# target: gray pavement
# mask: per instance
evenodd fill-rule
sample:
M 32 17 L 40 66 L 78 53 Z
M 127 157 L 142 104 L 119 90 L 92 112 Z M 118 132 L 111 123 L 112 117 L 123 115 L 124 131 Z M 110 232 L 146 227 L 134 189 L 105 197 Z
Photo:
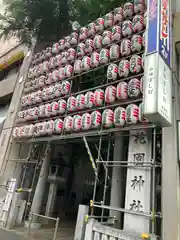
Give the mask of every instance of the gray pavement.
M 14 231 L 7 230 L 0 228 L 0 240 L 26 240 L 30 239 L 29 240 L 33 238 L 29 238 L 24 236 L 20 234 L 18 234 Z

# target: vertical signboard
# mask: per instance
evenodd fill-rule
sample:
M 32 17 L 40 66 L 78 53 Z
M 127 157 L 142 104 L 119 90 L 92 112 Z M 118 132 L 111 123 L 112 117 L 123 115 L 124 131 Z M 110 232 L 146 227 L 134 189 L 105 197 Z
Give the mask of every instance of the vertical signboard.
M 150 218 L 145 216 L 150 213 L 150 205 L 151 169 L 150 167 L 147 167 L 149 162 L 151 161 L 151 130 L 134 130 L 130 131 L 130 135 L 128 157 L 128 163 L 126 187 L 125 209 L 132 211 L 125 213 L 124 220 L 124 229 L 128 231 L 140 233 L 144 232 L 148 233 L 150 226 Z
M 163 127 L 170 126 L 172 122 L 172 85 L 171 62 L 171 30 L 172 32 L 171 23 L 171 14 L 169 0 L 148 0 L 148 19 L 147 42 L 145 63 L 144 86 L 144 112 L 148 119 L 152 122 Z

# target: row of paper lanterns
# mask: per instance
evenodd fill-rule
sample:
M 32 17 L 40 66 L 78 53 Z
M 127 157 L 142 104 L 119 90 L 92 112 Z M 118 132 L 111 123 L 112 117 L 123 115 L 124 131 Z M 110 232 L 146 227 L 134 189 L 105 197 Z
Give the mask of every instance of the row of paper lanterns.
M 64 96 L 68 94 L 71 87 L 71 84 L 67 81 L 62 81 L 62 83 L 59 82 L 52 85 L 52 81 L 51 84 L 45 77 L 41 77 L 36 81 L 34 86 L 30 88 L 34 90 L 34 89 L 43 88 L 42 90 L 35 91 L 25 95 L 23 95 L 21 103 L 23 107 L 26 106 L 39 103 L 43 101 L 51 100 L 52 99 L 57 97 Z M 116 64 L 111 64 L 108 66 L 107 73 L 107 79 L 113 81 L 117 79 L 118 77 L 123 78 L 127 77 L 131 74 L 137 74 L 141 72 L 143 70 L 144 66 L 144 59 L 140 57 L 142 56 L 137 55 L 133 55 L 130 59 L 130 61 L 126 60 L 121 60 L 118 67 Z M 60 81 L 58 77 L 61 73 L 62 72 L 58 72 L 59 75 L 56 75 L 56 79 L 54 76 L 54 82 Z M 48 86 L 49 87 L 44 87 L 44 86 Z
M 55 42 L 52 47 L 47 48 L 41 52 L 37 53 L 34 57 L 33 65 L 34 64 L 36 64 L 52 56 L 52 54 L 56 54 L 65 49 L 69 48 L 74 45 L 75 45 L 80 41 L 84 41 L 88 38 L 90 38 L 97 34 L 101 33 L 105 28 L 108 28 L 123 21 L 127 18 L 131 18 L 134 14 L 143 14 L 145 10 L 145 2 L 146 1 L 142 0 L 138 2 L 133 3 L 127 3 L 123 6 L 115 9 L 113 13 L 107 13 L 104 18 L 99 18 L 95 21 L 91 23 L 88 24 L 88 27 L 82 27 L 79 32 L 79 34 L 76 32 L 72 32 L 71 35 L 59 40 L 56 44 Z M 146 14 L 145 17 L 146 19 Z
M 147 122 L 147 120 L 144 116 L 143 111 L 143 102 L 139 106 L 132 104 L 128 105 L 126 109 L 122 107 L 117 107 L 114 111 L 111 109 L 107 109 L 102 112 L 96 110 L 91 113 L 85 113 L 81 115 L 67 116 L 63 120 L 61 119 L 52 120 L 41 122 L 35 124 L 31 124 L 18 127 L 15 128 L 13 132 L 13 137 L 15 138 L 24 137 L 41 136 L 55 134 L 60 134 L 64 131 L 65 132 L 70 132 L 75 131 L 73 132 L 86 131 L 92 129 L 97 129 L 101 127 L 105 128 L 118 127 L 122 127 L 126 124 L 136 124 L 138 121 L 143 122 Z
M 143 78 L 140 79 L 136 78 L 132 78 L 128 83 L 124 81 L 120 82 L 117 86 L 110 86 L 106 87 L 105 91 L 102 89 L 97 89 L 94 93 L 90 91 L 84 94 L 78 94 L 77 97 L 70 96 L 69 99 L 74 99 L 73 101 L 78 104 L 83 98 L 84 106 L 89 106 L 90 103 L 88 101 L 92 98 L 95 103 L 96 106 L 100 106 L 101 104 L 99 99 L 101 94 L 108 104 L 109 103 L 111 102 L 105 99 L 109 99 L 114 99 L 115 95 L 119 100 L 125 100 L 129 97 L 136 97 L 138 96 L 140 91 L 142 92 L 143 86 Z M 61 97 L 68 94 L 70 88 L 70 84 L 71 83 L 67 82 L 67 86 L 64 81 L 63 83 L 64 83 L 63 87 L 61 84 L 57 85 L 54 85 L 57 87 L 52 89 L 47 88 L 42 91 L 40 90 L 32 94 L 27 95 L 22 98 L 22 106 L 30 106 L 36 104 L 40 104 L 44 101 L 51 100 L 56 97 L 56 98 Z M 81 98 L 78 97 L 81 96 Z M 92 107 L 91 104 L 90 107 Z M 52 103 L 47 103 L 50 104 Z
M 120 56 L 124 57 L 128 56 L 132 53 L 138 52 L 142 50 L 144 46 L 143 39 L 140 35 L 134 35 L 132 39 L 124 39 L 121 44 L 121 47 L 117 44 L 113 44 L 110 48 L 110 50 L 106 49 L 101 49 L 100 53 L 96 52 L 93 52 L 91 56 L 86 56 L 81 60 L 77 60 L 74 62 L 74 66 L 69 64 L 68 64 L 64 67 L 62 67 L 58 68 L 47 74 L 47 76 L 43 75 L 43 73 L 48 71 L 49 67 L 48 66 L 48 61 L 47 63 L 47 67 L 46 65 L 39 69 L 40 73 L 40 77 L 36 76 L 37 77 L 33 80 L 29 81 L 25 84 L 25 92 L 29 92 L 33 90 L 33 86 L 36 86 L 38 81 L 42 79 L 44 79 L 44 85 L 49 85 L 57 81 L 61 81 L 67 78 L 72 77 L 73 74 L 79 74 L 83 72 L 83 71 L 87 71 L 94 67 L 98 67 L 101 64 L 106 64 L 110 61 L 119 60 Z M 57 66 L 59 65 L 57 64 L 53 63 Z
M 105 64 L 109 62 L 109 61 L 113 61 L 119 59 L 122 57 L 128 56 L 132 53 L 138 52 L 142 50 L 145 45 L 145 32 L 143 36 L 136 34 L 130 39 L 123 39 L 120 45 L 118 44 L 113 44 L 110 49 L 106 48 L 101 48 L 100 52 L 94 51 L 92 46 L 88 47 L 90 55 L 85 56 L 85 45 L 81 43 L 78 54 L 83 59 L 76 59 L 76 49 L 69 49 L 66 55 L 57 55 L 56 57 L 52 57 L 49 61 L 45 61 L 37 66 L 29 70 L 29 79 L 33 80 L 38 77 L 42 75 L 47 75 L 47 77 L 51 79 L 53 75 L 54 75 L 58 68 L 64 69 L 64 74 L 66 78 L 68 77 L 66 74 L 67 70 L 65 69 L 69 68 L 73 71 L 74 68 L 74 73 L 80 73 L 83 71 L 87 71 L 91 68 L 97 67 L 101 64 Z M 71 59 L 71 62 L 67 61 Z M 93 41 L 92 44 L 93 45 Z
M 101 89 L 97 89 L 95 92 L 89 91 L 85 94 L 80 94 L 76 97 L 72 96 L 68 98 L 67 103 L 64 99 L 60 99 L 59 101 L 45 104 L 38 107 L 30 108 L 26 110 L 21 110 L 18 114 L 18 121 L 23 121 L 36 120 L 39 118 L 48 117 L 65 114 L 65 112 L 69 113 L 85 109 L 90 109 L 94 107 L 100 107 L 104 105 L 104 103 L 109 104 L 113 104 L 116 100 L 120 101 L 124 101 L 130 98 L 138 98 L 143 90 L 143 78 L 140 79 L 134 78 L 129 81 L 129 83 L 125 82 L 121 82 L 116 86 L 108 86 L 105 90 Z

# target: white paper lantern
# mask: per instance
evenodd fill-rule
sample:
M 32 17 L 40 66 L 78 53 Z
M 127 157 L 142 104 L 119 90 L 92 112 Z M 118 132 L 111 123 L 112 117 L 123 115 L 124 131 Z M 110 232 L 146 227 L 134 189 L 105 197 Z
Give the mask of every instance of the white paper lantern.
M 54 69 L 55 67 L 55 57 L 51 57 L 49 61 L 49 69 Z
M 141 77 L 140 82 L 140 90 L 143 95 L 143 87 L 144 81 L 144 77 Z
M 96 32 L 102 32 L 104 29 L 104 19 L 102 18 L 98 18 L 96 21 Z
M 63 120 L 61 119 L 56 119 L 54 122 L 54 133 L 57 134 L 61 134 L 63 129 Z
M 93 42 L 94 42 L 94 48 L 96 49 L 100 49 L 102 47 L 102 43 L 103 37 L 100 35 L 95 35 Z
M 108 86 L 105 91 L 105 102 L 109 104 L 115 102 L 116 98 L 116 87 L 112 86 Z
M 37 120 L 39 115 L 39 111 L 38 107 L 34 107 L 33 110 L 33 120 Z
M 139 106 L 139 115 L 138 119 L 139 121 L 144 123 L 148 123 L 148 119 L 145 117 L 144 112 L 144 103 L 141 103 Z
M 78 96 L 77 94 L 76 101 L 76 108 L 77 110 L 81 110 L 84 109 L 85 105 L 85 96 L 83 94 L 79 94 Z
M 114 12 L 114 22 L 115 24 L 123 21 L 124 17 L 124 12 L 123 8 L 119 7 L 115 9 Z
M 44 61 L 42 67 L 42 74 L 45 73 L 47 73 L 49 70 L 49 62 L 48 61 Z
M 127 106 L 126 111 L 126 122 L 129 124 L 136 124 L 138 120 L 139 116 L 139 107 L 134 104 L 131 104 Z
M 96 52 L 93 52 L 91 56 L 91 67 L 98 67 L 100 63 L 99 61 L 100 59 L 100 54 Z
M 140 80 L 139 80 L 135 78 L 134 78 L 130 80 L 128 84 L 128 96 L 131 98 L 137 98 L 140 94 Z
M 36 98 L 35 102 L 36 100 L 36 103 L 41 103 L 42 101 L 42 92 L 43 91 L 39 90 L 35 93 L 37 93 Z
M 52 102 L 51 105 L 52 113 L 51 114 L 52 116 L 56 116 L 58 114 L 59 110 L 59 106 L 58 102 Z
M 67 65 L 64 67 L 64 71 L 65 77 L 70 78 L 72 76 L 73 72 L 73 66 L 71 65 Z
M 54 86 L 53 92 L 54 90 L 54 96 L 56 97 L 60 97 L 62 94 L 62 85 L 60 83 L 56 83 Z
M 118 67 L 118 72 L 120 77 L 127 77 L 129 75 L 130 71 L 130 62 L 127 60 L 121 60 Z
M 104 30 L 102 37 L 103 37 L 102 41 L 102 45 L 107 46 L 105 45 L 110 45 L 112 41 L 112 32 L 108 30 L 106 30 L 105 32 Z
M 42 75 L 44 73 L 43 70 L 43 63 L 41 63 L 40 65 L 39 63 L 38 74 L 38 75 Z
M 135 33 L 143 30 L 144 28 L 144 20 L 143 16 L 139 15 L 135 15 L 132 21 L 132 26 L 133 30 Z
M 52 120 L 48 120 L 50 121 L 47 121 L 46 129 L 46 133 L 49 135 L 51 135 L 53 133 L 54 129 L 54 121 Z
M 84 102 L 85 108 L 92 108 L 94 104 L 94 93 L 90 91 L 88 91 L 85 95 L 85 96 Z
M 77 49 L 77 54 L 78 58 L 82 58 L 85 54 L 85 44 L 83 43 L 79 43 Z
M 97 106 L 102 106 L 104 102 L 104 90 L 100 89 L 97 89 L 94 93 L 94 105 Z
M 54 98 L 55 97 L 54 86 L 53 85 L 48 87 L 49 89 L 49 94 L 48 99 L 50 100 Z
M 85 113 L 82 115 L 81 122 L 81 129 L 84 130 L 89 130 L 91 127 L 91 115 L 89 113 Z
M 71 132 L 73 129 L 73 118 L 71 116 L 67 116 L 66 118 L 65 116 L 64 123 L 64 128 L 65 132 Z
M 68 95 L 69 91 L 70 91 L 71 85 L 68 81 L 63 81 L 61 87 L 62 85 L 62 95 L 64 96 Z
M 111 109 L 107 109 L 103 111 L 102 118 L 102 124 L 104 128 L 112 128 L 114 123 L 114 113 Z
M 59 42 L 59 47 L 61 51 L 64 50 L 65 46 L 64 47 L 65 41 L 64 39 L 60 39 Z
M 45 117 L 50 117 L 52 114 L 52 107 L 50 103 L 46 103 L 48 104 L 45 104 Z
M 76 74 L 80 74 L 82 71 L 82 61 L 78 59 L 78 60 L 75 61 L 74 66 L 74 73 Z
M 91 114 L 91 127 L 92 129 L 96 129 L 100 127 L 101 125 L 102 120 L 102 116 L 100 112 L 97 110 L 95 112 L 94 110 Z
M 46 135 L 47 123 L 48 122 L 42 122 L 38 124 L 37 129 L 37 134 L 38 136 L 42 136 Z
M 53 75 L 51 71 L 47 76 L 47 77 L 45 81 L 46 86 L 47 85 L 51 85 L 53 83 L 53 79 L 52 75 Z
M 120 55 L 120 48 L 118 44 L 113 44 L 110 48 L 110 58 L 111 60 L 115 60 L 119 59 Z
M 113 120 L 115 127 L 123 127 L 125 125 L 126 121 L 126 109 L 121 107 L 117 107 L 114 112 L 114 120 Z
M 142 45 L 142 37 L 139 35 L 134 35 L 131 40 L 131 48 L 132 52 L 136 52 L 141 51 L 143 46 Z
M 62 99 L 58 101 L 59 109 L 59 114 L 62 115 L 65 113 L 67 106 L 67 104 L 65 100 L 63 99 Z
M 100 64 L 107 64 L 108 63 L 110 54 L 108 49 L 103 48 L 102 50 L 101 48 L 100 55 L 100 59 L 99 60 Z
M 133 55 L 130 60 L 130 69 L 131 73 L 139 73 L 142 69 L 142 60 L 140 56 L 138 55 Z
M 67 108 L 68 112 L 72 112 L 76 110 L 76 104 L 77 106 L 76 102 L 76 98 L 72 96 L 68 98 L 67 104 Z
M 91 39 L 87 39 L 85 43 L 85 54 L 89 54 L 93 52 L 94 46 L 94 41 Z
M 29 130 L 28 137 L 32 137 L 34 134 L 34 124 L 30 124 L 29 126 Z
M 58 80 L 61 81 L 65 79 L 65 73 L 64 68 L 59 68 L 58 71 Z
M 122 34 L 124 37 L 128 37 L 132 35 L 133 31 L 132 26 L 132 22 L 129 20 L 127 20 L 123 22 L 122 25 Z
M 17 139 L 19 136 L 19 127 L 15 127 L 14 129 L 13 127 L 13 131 L 12 135 L 14 139 Z
M 32 94 L 28 94 L 27 97 L 27 105 L 29 105 L 29 106 L 33 104 L 33 99 L 34 93 L 30 93 Z
M 80 115 L 77 115 L 73 116 L 73 131 L 75 131 L 76 132 L 81 130 L 81 116 Z
M 82 60 L 82 64 L 81 67 L 82 65 L 82 70 L 85 71 L 86 71 L 90 70 L 91 66 L 91 58 L 87 56 L 84 56 Z
M 121 55 L 123 56 L 127 56 L 131 54 L 131 41 L 128 39 L 124 39 L 121 43 L 121 48 L 120 52 L 121 50 Z
M 59 71 L 57 69 L 53 71 L 52 74 L 52 78 L 53 82 L 56 82 L 60 79 L 59 75 Z
M 45 117 L 45 105 L 40 105 L 39 108 L 39 116 L 40 118 Z
M 122 100 L 127 100 L 128 98 L 128 84 L 125 82 L 121 82 L 117 85 L 117 89 L 116 94 L 117 99 Z
M 117 25 L 115 25 L 112 29 L 112 41 L 120 41 L 121 37 L 121 27 Z
M 61 54 L 59 54 L 55 56 L 55 67 L 61 67 L 62 62 L 62 58 Z
M 46 78 L 45 76 L 41 76 L 37 79 L 37 83 L 39 88 L 44 87 Z
M 68 36 L 63 39 L 65 40 L 64 47 L 67 49 L 69 49 L 71 45 L 70 40 L 71 42 L 71 36 Z
M 114 21 L 114 17 L 112 13 L 107 13 L 105 16 L 104 20 L 104 24 L 105 28 L 108 28 L 113 26 Z
M 60 47 L 58 42 L 56 43 L 54 43 L 52 47 L 52 53 L 54 54 L 58 54 L 60 50 Z
M 69 52 L 65 51 L 64 52 L 63 51 L 61 55 L 62 57 L 61 64 L 64 65 L 68 63 L 68 53 Z
M 123 7 L 124 11 L 124 16 L 125 18 L 130 17 L 132 17 L 134 12 L 134 7 L 132 3 L 129 2 L 124 4 L 124 9 Z
M 115 81 L 117 79 L 118 71 L 118 66 L 115 64 L 110 64 L 107 69 L 107 79 L 111 81 Z
M 81 41 L 85 41 L 88 36 L 88 29 L 86 27 L 82 27 L 80 30 L 79 39 Z
M 76 50 L 74 48 L 70 48 L 69 50 L 68 48 L 68 58 L 67 56 L 68 61 L 74 61 L 74 60 L 76 56 Z
M 92 23 L 89 23 L 88 26 L 88 36 L 94 36 L 96 33 L 96 25 L 93 21 Z
M 78 36 L 79 38 L 78 33 L 74 32 L 72 33 L 71 34 L 71 40 L 70 41 L 71 45 L 76 45 L 78 42 Z
M 138 13 L 142 14 L 144 12 L 145 6 L 145 0 L 134 0 L 134 12 L 137 14 Z

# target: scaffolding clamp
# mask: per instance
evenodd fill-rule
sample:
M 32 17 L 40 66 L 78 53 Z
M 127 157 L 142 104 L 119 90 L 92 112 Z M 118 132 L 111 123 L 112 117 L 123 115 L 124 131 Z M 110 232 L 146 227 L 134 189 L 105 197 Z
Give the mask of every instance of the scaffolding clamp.
M 150 240 L 150 235 L 146 233 L 142 233 L 142 240 Z
M 90 200 L 90 208 L 91 216 L 93 214 L 94 208 L 94 201 L 92 200 Z

